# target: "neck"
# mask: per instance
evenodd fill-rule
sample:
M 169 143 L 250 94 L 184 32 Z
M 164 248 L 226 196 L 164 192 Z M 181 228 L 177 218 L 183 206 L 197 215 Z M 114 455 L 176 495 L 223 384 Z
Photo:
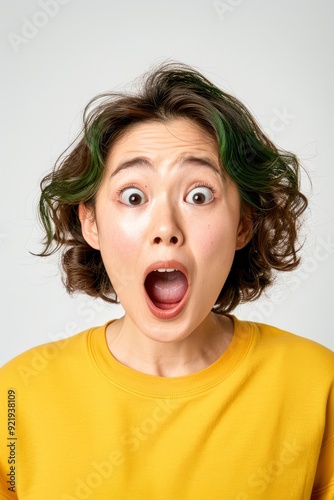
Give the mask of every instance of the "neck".
M 140 372 L 152 375 L 166 377 L 174 377 L 188 375 L 204 369 L 216 361 L 226 350 L 233 336 L 233 322 L 231 318 L 210 313 L 197 329 L 181 340 L 173 342 L 162 342 L 152 339 L 140 332 L 126 315 L 122 318 L 110 324 L 107 329 L 107 341 L 109 349 L 113 356 L 121 363 Z

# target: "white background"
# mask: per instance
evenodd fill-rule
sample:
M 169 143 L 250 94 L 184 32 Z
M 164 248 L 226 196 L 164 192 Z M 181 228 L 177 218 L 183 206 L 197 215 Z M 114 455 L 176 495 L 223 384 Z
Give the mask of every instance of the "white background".
M 266 322 L 315 340 L 333 349 L 334 339 L 331 317 L 333 311 L 334 211 L 332 200 L 334 143 L 333 134 L 333 3 L 329 0 L 223 0 L 215 2 L 211 0 L 124 0 L 13 0 L 1 3 L 1 149 L 0 269 L 1 283 L 0 365 L 30 347 L 64 337 L 122 314 L 122 308 L 109 306 L 81 295 L 69 298 L 62 286 L 56 258 L 40 259 L 29 254 L 42 249 L 38 243 L 42 235 L 37 218 L 38 186 L 41 179 L 51 168 L 56 159 L 79 131 L 82 109 L 95 94 L 113 89 L 121 90 L 151 66 L 168 58 L 195 66 L 217 85 L 239 97 L 249 108 L 276 143 L 298 154 L 312 181 L 312 189 L 305 175 L 303 179 L 304 191 L 310 195 L 310 208 L 304 232 L 307 237 L 303 252 L 303 263 L 299 270 L 282 276 L 263 300 L 237 308 L 236 314 L 242 318 Z

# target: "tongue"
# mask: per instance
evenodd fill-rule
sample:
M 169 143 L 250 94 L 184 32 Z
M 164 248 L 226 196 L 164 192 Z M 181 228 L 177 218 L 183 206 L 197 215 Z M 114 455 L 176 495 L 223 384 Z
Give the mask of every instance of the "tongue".
M 149 274 L 146 280 L 145 284 L 147 292 L 152 302 L 159 307 L 163 307 L 165 305 L 171 305 L 180 302 L 186 293 L 188 286 L 187 280 L 184 274 L 180 271 L 162 272 L 154 271 Z

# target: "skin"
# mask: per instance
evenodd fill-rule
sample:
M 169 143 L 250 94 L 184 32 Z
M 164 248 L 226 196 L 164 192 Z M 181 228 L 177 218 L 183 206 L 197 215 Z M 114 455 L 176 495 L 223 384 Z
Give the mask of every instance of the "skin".
M 236 250 L 242 248 L 250 239 L 251 223 L 241 217 L 240 199 L 237 187 L 221 170 L 216 143 L 206 131 L 189 120 L 181 118 L 162 122 L 153 121 L 133 125 L 113 145 L 106 162 L 105 174 L 98 192 L 94 211 L 84 205 L 80 205 L 79 214 L 85 239 L 94 249 L 99 249 L 108 274 L 126 314 L 107 327 L 107 342 L 112 355 L 122 363 L 136 370 L 153 375 L 170 377 L 190 374 L 205 368 L 217 360 L 227 348 L 233 335 L 232 318 L 215 315 L 211 310 L 229 273 Z M 182 265 L 187 275 L 189 287 L 184 307 L 171 317 L 157 317 L 148 305 L 144 283 L 148 268 L 158 262 L 158 267 L 176 267 Z

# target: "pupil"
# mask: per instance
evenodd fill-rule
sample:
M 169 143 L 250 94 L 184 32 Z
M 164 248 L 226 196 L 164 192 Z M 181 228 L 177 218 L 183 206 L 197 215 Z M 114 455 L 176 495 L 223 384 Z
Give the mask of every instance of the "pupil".
M 197 204 L 203 203 L 205 201 L 204 198 L 205 198 L 203 194 L 202 193 L 198 193 L 193 196 L 193 201 Z
M 134 205 L 138 205 L 140 202 L 140 196 L 137 194 L 132 194 L 130 197 L 130 203 Z

